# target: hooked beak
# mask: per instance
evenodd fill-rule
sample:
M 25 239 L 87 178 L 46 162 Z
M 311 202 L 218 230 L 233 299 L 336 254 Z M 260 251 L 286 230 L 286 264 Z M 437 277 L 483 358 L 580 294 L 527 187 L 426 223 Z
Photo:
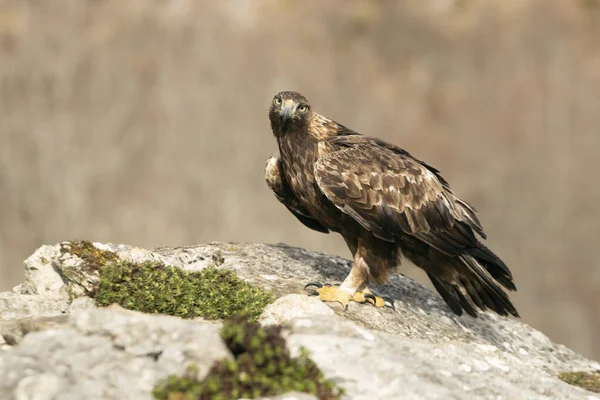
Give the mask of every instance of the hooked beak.
M 281 111 L 281 116 L 282 126 L 285 126 L 287 123 L 292 117 L 294 113 L 294 102 L 291 100 L 287 100 L 283 103 Z

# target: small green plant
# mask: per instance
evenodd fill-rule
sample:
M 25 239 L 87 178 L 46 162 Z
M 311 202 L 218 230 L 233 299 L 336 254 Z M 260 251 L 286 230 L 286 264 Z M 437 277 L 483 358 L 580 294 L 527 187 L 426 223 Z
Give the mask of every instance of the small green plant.
M 116 302 L 125 308 L 142 312 L 166 314 L 187 318 L 202 317 L 208 319 L 228 318 L 237 313 L 244 313 L 253 321 L 260 315 L 265 307 L 275 299 L 272 294 L 244 282 L 232 271 L 210 267 L 198 272 L 189 272 L 157 262 L 146 262 L 139 264 L 123 261 L 109 262 L 102 268 L 98 289 L 93 295 L 99 306 L 107 306 Z
M 593 372 L 593 371 L 575 371 L 571 372 L 561 372 L 558 377 L 565 382 L 572 385 L 578 386 L 591 392 L 600 393 L 600 371 Z
M 171 376 L 164 382 L 156 386 L 153 395 L 158 400 L 204 400 L 250 398 L 276 395 L 291 391 L 296 391 L 310 393 L 322 400 L 339 399 L 343 392 L 330 381 L 325 379 L 319 368 L 309 357 L 306 351 L 302 350 L 300 356 L 296 358 L 291 357 L 278 327 L 263 328 L 257 323 L 249 322 L 239 315 L 226 322 L 221 331 L 221 336 L 234 358 L 218 361 L 214 364 L 206 377 L 201 381 L 196 378 L 197 370 L 192 367 L 183 377 Z

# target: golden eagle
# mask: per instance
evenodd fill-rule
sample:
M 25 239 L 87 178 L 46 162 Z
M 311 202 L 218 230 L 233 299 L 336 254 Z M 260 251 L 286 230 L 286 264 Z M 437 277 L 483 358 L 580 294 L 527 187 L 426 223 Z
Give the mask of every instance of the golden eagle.
M 475 318 L 477 309 L 490 309 L 501 315 L 520 316 L 503 289 L 516 290 L 510 270 L 501 259 L 479 241 L 476 235 L 487 238 L 473 207 L 456 196 L 438 170 L 419 160 L 401 148 L 377 138 L 364 136 L 313 111 L 306 98 L 297 92 L 284 91 L 274 97 L 269 110 L 269 118 L 279 149 L 267 162 L 265 174 L 267 183 L 278 199 L 306 226 L 320 232 L 338 232 L 343 236 L 353 256 L 353 268 L 340 286 L 311 283 L 322 301 L 337 301 L 346 306 L 350 301 L 371 303 L 378 307 L 386 306 L 387 300 L 370 293 L 369 282 L 385 283 L 390 271 L 400 264 L 402 255 L 424 270 L 441 296 L 453 312 L 459 315 L 464 311 Z

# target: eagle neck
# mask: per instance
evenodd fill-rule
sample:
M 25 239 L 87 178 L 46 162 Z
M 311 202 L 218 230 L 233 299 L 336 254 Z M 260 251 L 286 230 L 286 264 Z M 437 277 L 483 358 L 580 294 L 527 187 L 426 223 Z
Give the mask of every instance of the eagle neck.
M 306 153 L 312 154 L 316 153 L 319 140 L 310 135 L 292 131 L 279 137 L 278 144 L 280 149 L 280 153 L 288 158 L 292 158 L 296 155 L 309 155 Z

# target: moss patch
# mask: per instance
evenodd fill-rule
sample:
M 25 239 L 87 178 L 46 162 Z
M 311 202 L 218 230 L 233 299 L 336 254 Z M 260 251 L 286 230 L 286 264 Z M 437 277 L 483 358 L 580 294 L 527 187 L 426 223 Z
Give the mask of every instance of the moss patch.
M 147 313 L 161 313 L 187 318 L 202 317 L 208 319 L 228 318 L 237 313 L 244 313 L 251 320 L 255 320 L 262 312 L 265 307 L 274 300 L 273 295 L 241 280 L 234 272 L 222 269 L 207 268 L 199 272 L 189 272 L 157 262 L 145 262 L 141 264 L 120 261 L 107 264 L 101 272 L 99 285 L 94 297 L 99 306 L 107 306 L 113 303 L 117 303 L 126 308 Z
M 578 386 L 589 391 L 593 392 L 600 393 L 600 371 L 593 372 L 587 371 L 576 371 L 572 372 L 561 372 L 558 377 L 565 382 L 572 385 Z
M 225 322 L 221 335 L 234 358 L 219 361 L 214 364 L 206 377 L 201 382 L 196 377 L 196 371 L 193 367 L 182 377 L 172 376 L 154 389 L 153 396 L 159 400 L 196 400 L 250 398 L 278 395 L 291 391 L 309 392 L 322 400 L 339 399 L 343 393 L 330 381 L 326 380 L 318 367 L 308 356 L 307 352 L 303 351 L 298 358 L 291 358 L 284 339 L 281 335 L 279 327 L 262 328 L 259 324 L 246 321 L 241 316 Z
M 69 253 L 82 259 L 83 261 L 81 268 L 88 271 L 99 271 L 107 264 L 111 262 L 115 262 L 119 260 L 117 254 L 113 252 L 99 249 L 93 245 L 90 241 L 73 241 L 69 242 L 61 243 L 60 248 L 61 253 Z
M 63 265 L 60 272 L 64 281 L 69 283 L 68 287 L 71 300 L 84 295 L 93 296 L 98 284 L 100 272 L 106 264 L 120 260 L 116 253 L 98 248 L 88 241 L 72 241 L 60 243 L 60 250 L 62 254 L 70 254 L 76 256 L 82 260 L 81 264 L 67 266 Z

